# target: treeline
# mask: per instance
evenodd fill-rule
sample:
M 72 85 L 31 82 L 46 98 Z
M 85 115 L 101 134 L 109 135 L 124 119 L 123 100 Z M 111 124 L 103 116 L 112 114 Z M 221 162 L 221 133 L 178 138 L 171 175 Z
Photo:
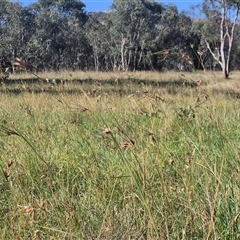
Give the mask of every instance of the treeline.
M 40 0 L 26 7 L 18 3 L 7 0 L 1 0 L 0 5 L 0 57 L 2 63 L 18 57 L 34 66 L 39 70 L 80 70 L 111 71 L 158 70 L 178 70 L 209 69 L 213 70 L 218 67 L 217 63 L 211 56 L 207 49 L 197 26 L 207 24 L 207 20 L 192 18 L 183 12 L 179 13 L 175 5 L 165 5 L 156 1 L 144 0 L 113 0 L 110 12 L 86 12 L 84 2 L 77 0 Z M 238 40 L 232 43 L 234 49 L 231 61 L 231 68 L 236 69 L 240 68 L 239 60 L 240 50 Z M 218 44 L 217 31 L 213 32 L 211 44 Z

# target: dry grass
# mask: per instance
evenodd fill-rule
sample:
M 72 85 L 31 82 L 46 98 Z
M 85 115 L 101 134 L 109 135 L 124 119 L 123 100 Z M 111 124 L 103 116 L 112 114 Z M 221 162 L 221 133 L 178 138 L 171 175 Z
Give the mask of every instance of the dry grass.
M 50 89 L 56 88 L 56 85 L 64 83 L 68 84 L 68 90 L 75 89 L 75 90 L 80 88 L 76 84 L 79 83 L 81 87 L 85 87 L 85 90 L 90 92 L 105 88 L 106 87 L 108 91 L 112 88 L 115 91 L 121 84 L 121 88 L 127 86 L 125 91 L 127 94 L 131 92 L 126 90 L 131 88 L 133 93 L 139 91 L 144 88 L 147 91 L 157 87 L 165 87 L 167 91 L 171 91 L 177 84 L 177 87 L 182 86 L 189 86 L 196 87 L 199 91 L 211 93 L 222 92 L 238 95 L 239 93 L 239 89 L 238 72 L 234 72 L 230 75 L 230 79 L 226 80 L 222 77 L 222 72 L 204 72 L 200 71 L 192 73 L 186 72 L 147 72 L 143 71 L 139 72 L 112 72 L 108 73 L 104 72 L 89 72 L 77 71 L 73 72 L 62 71 L 58 72 L 46 72 L 34 74 L 34 75 L 29 72 L 23 72 L 20 74 L 15 74 L 11 75 L 9 81 L 15 89 L 19 89 L 22 91 L 31 89 L 31 83 L 35 84 L 35 89 L 41 91 L 47 91 Z M 43 80 L 38 80 L 38 76 Z M 34 83 L 39 81 L 37 85 Z M 82 91 L 80 90 L 76 92 Z
M 0 151 L 1 155 L 0 194 L 1 211 L 0 218 L 0 238 L 5 239 L 236 239 L 240 238 L 239 203 L 240 199 L 239 164 L 239 133 L 240 106 L 237 73 L 232 74 L 231 79 L 227 81 L 211 73 L 158 73 L 154 72 L 118 73 L 86 73 L 78 72 L 67 78 L 70 73 L 43 73 L 41 77 L 70 79 L 63 85 L 33 81 L 32 77 L 21 75 L 18 81 L 1 85 L 0 100 Z M 78 77 L 87 81 L 77 81 Z
M 76 71 L 72 72 L 64 71 L 54 72 L 49 71 L 47 72 L 38 73 L 38 76 L 44 79 L 47 78 L 51 79 L 56 78 L 61 78 L 66 80 L 79 79 L 83 79 L 81 80 L 88 79 L 102 80 L 115 79 L 124 79 L 128 78 L 144 80 L 144 79 L 155 80 L 163 80 L 171 78 L 175 79 L 179 74 L 175 72 L 168 73 L 150 72 L 141 71 L 133 72 L 92 72 Z M 11 79 L 25 79 L 32 78 L 32 74 L 29 72 L 24 72 L 23 70 L 23 72 L 19 74 L 19 73 L 11 75 Z

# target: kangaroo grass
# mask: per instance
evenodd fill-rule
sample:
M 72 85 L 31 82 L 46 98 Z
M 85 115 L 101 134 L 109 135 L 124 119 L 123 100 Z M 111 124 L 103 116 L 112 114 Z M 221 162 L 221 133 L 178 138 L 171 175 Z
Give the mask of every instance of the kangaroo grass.
M 0 125 L 0 133 L 2 133 L 2 136 L 14 136 L 14 135 L 19 137 L 27 143 L 30 147 L 43 163 L 44 163 L 48 166 L 49 166 L 47 162 L 45 160 L 38 152 L 36 149 L 36 148 L 23 134 L 16 130 L 11 129 L 3 125 Z
M 239 217 L 240 189 L 239 167 L 240 151 L 239 111 L 240 101 L 234 95 L 226 93 L 222 87 L 220 92 L 208 85 L 194 87 L 187 85 L 146 85 L 148 75 L 138 76 L 143 84 L 128 79 L 127 86 L 120 86 L 119 81 L 114 81 L 116 85 L 100 84 L 93 79 L 90 83 L 67 83 L 63 86 L 53 86 L 55 92 L 22 91 L 15 95 L 5 91 L 0 94 L 0 114 L 1 118 L 0 131 L 0 164 L 2 171 L 0 179 L 0 234 L 2 239 L 238 239 L 240 235 L 240 221 Z M 104 83 L 104 76 L 98 76 Z M 234 82 L 228 82 L 229 87 Z

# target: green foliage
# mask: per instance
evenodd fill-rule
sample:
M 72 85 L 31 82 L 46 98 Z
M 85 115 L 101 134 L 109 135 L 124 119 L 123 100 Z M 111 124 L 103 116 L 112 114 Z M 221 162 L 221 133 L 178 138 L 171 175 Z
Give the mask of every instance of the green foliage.
M 232 56 L 232 52 L 233 44 L 235 39 L 235 35 L 237 23 L 239 16 L 240 5 L 235 1 L 231 1 L 205 0 L 200 6 L 200 10 L 204 17 L 205 18 L 198 21 L 202 23 L 197 23 L 193 29 L 197 30 L 197 33 L 200 33 L 202 41 L 202 44 L 204 44 L 206 49 L 209 51 L 212 57 L 220 66 L 222 70 L 223 75 L 227 78 L 229 77 L 230 69 L 230 64 Z
M 228 51 L 229 42 L 231 47 L 236 50 L 238 45 L 236 37 L 238 33 L 231 34 L 232 20 L 232 14 L 238 7 L 238 1 L 223 1 L 224 5 L 219 1 L 206 0 L 199 7 L 201 14 L 190 18 L 187 12 L 179 13 L 177 7 L 171 4 L 165 5 L 154 0 L 113 0 L 111 10 L 107 12 L 86 12 L 84 3 L 79 0 L 66 0 L 56 1 L 40 0 L 24 8 L 19 4 L 4 0 L 0 4 L 0 53 L 1 63 L 10 62 L 16 57 L 20 58 L 34 66 L 36 70 L 57 70 L 61 69 L 70 70 L 120 71 L 151 70 L 174 70 L 215 69 L 215 64 L 226 58 L 226 65 L 234 69 L 238 68 L 238 51 Z M 223 29 L 224 42 L 223 46 L 224 58 L 219 49 L 222 42 L 219 38 L 221 29 Z M 222 9 L 227 11 L 224 27 L 220 28 Z M 161 56 L 155 53 L 169 50 L 173 53 L 167 56 Z M 201 55 L 202 61 L 198 58 L 197 51 L 204 52 L 204 56 Z M 230 35 L 233 40 L 226 43 Z
M 6 58 L 10 59 L 16 54 L 21 54 L 23 50 L 23 48 L 22 44 L 23 44 L 25 40 L 26 34 L 23 29 L 24 25 L 23 18 L 23 10 L 19 3 L 13 3 L 5 0 L 0 2 L 0 40 L 1 44 L 0 51 L 0 57 L 1 59 L 5 57 Z
M 165 69 L 175 69 L 180 64 L 182 64 L 181 60 L 174 58 L 168 59 L 164 62 L 160 57 L 151 54 L 160 50 L 171 48 L 182 53 L 188 54 L 189 50 L 189 43 L 196 39 L 190 32 L 191 26 L 191 19 L 182 13 L 178 14 L 177 8 L 172 5 L 166 6 L 155 1 L 144 0 L 128 1 L 113 0 L 111 12 L 106 12 L 88 13 L 83 10 L 85 6 L 82 2 L 77 0 L 69 1 L 52 1 L 40 0 L 35 3 L 31 4 L 27 7 L 22 7 L 21 5 L 7 1 L 2 1 L 3 17 L 8 21 L 3 21 L 0 27 L 1 37 L 0 55 L 9 62 L 15 57 L 19 57 L 36 67 L 37 70 L 57 70 L 61 69 L 82 70 L 111 71 L 122 70 L 126 71 L 130 70 Z
M 156 35 L 156 30 L 155 28 L 161 18 L 162 12 L 164 11 L 164 7 L 160 4 L 153 1 L 142 1 L 138 0 L 134 1 L 121 1 L 117 0 L 113 2 L 111 7 L 113 12 L 110 16 L 111 21 L 112 25 L 111 33 L 114 37 L 118 51 L 118 53 L 120 60 L 118 64 L 120 69 L 125 70 L 135 70 L 143 68 L 143 58 L 146 53 L 146 51 L 150 49 L 149 43 L 155 39 Z

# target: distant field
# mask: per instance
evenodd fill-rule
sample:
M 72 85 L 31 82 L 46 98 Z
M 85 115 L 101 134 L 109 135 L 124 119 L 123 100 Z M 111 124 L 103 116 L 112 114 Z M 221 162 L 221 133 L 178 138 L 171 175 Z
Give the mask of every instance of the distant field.
M 59 72 L 49 72 L 37 73 L 24 72 L 20 74 L 13 74 L 6 82 L 9 90 L 13 89 L 26 90 L 47 91 L 51 89 L 54 90 L 64 90 L 55 86 L 61 85 L 69 85 L 64 89 L 68 92 L 71 88 L 76 91 L 81 87 L 85 86 L 87 90 L 99 90 L 99 89 L 108 91 L 114 87 L 114 91 L 118 91 L 120 86 L 120 91 L 136 93 L 134 92 L 145 88 L 156 89 L 157 86 L 162 90 L 169 90 L 169 88 L 173 89 L 176 87 L 194 87 L 198 86 L 198 91 L 204 91 L 221 93 L 240 94 L 239 87 L 240 87 L 239 80 L 240 72 L 232 72 L 228 80 L 224 79 L 221 72 L 207 72 L 199 71 L 194 73 L 182 72 L 147 72 L 143 71 L 135 72 L 108 72 L 110 73 L 102 72 L 86 72 L 78 71 L 74 72 L 63 71 Z
M 14 75 L 0 86 L 0 170 L 0 227 L 1 239 L 235 239 L 240 238 L 240 144 L 240 106 L 239 73 L 234 72 L 227 81 L 218 73 L 134 72 L 136 73 L 51 72 L 35 75 L 28 73 Z

